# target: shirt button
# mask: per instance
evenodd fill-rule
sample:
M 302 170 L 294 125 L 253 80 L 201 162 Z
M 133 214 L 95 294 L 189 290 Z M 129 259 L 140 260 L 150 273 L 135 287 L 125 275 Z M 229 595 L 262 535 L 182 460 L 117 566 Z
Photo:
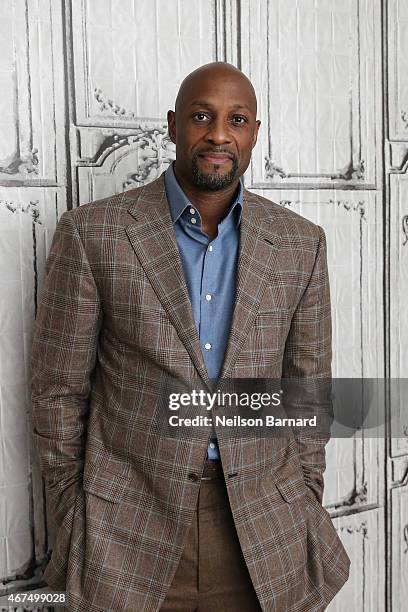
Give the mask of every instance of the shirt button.
M 213 248 L 210 244 L 209 249 L 209 251 L 212 252 L 213 250 Z
M 205 345 L 205 349 L 208 350 L 209 350 L 213 347 L 212 346 L 210 343 L 206 343 Z
M 207 294 L 205 297 L 207 301 L 211 301 L 212 297 L 210 294 Z
M 192 224 L 196 224 L 197 220 L 195 218 L 191 218 L 191 222 Z
M 209 445 L 211 449 L 215 449 L 215 444 L 211 442 Z
M 189 212 L 192 214 L 196 214 L 194 213 L 196 212 L 194 208 L 190 208 Z

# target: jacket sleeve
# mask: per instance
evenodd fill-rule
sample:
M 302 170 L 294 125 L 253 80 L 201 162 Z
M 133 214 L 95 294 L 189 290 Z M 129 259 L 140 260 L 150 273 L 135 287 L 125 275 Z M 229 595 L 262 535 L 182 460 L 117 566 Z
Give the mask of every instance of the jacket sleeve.
M 315 261 L 309 282 L 294 313 L 285 347 L 282 375 L 284 379 L 294 379 L 293 383 L 289 380 L 285 380 L 288 393 L 284 392 L 285 410 L 287 402 L 297 415 L 295 416 L 306 417 L 317 416 L 317 430 L 310 427 L 301 427 L 295 430 L 295 438 L 297 442 L 305 483 L 321 504 L 324 485 L 323 475 L 326 466 L 325 457 L 325 446 L 330 438 L 330 427 L 333 416 L 333 410 L 331 396 L 331 381 L 332 335 L 329 279 L 327 265 L 326 240 L 324 230 L 319 226 L 319 239 Z
M 67 512 L 73 505 L 82 483 L 89 397 L 91 385 L 91 375 L 95 364 L 97 343 L 101 320 L 101 308 L 97 289 L 82 241 L 75 225 L 73 212 L 65 212 L 58 223 L 46 264 L 46 274 L 35 324 L 31 363 L 32 414 L 34 443 L 39 455 L 41 469 L 49 499 L 51 512 L 58 527 Z

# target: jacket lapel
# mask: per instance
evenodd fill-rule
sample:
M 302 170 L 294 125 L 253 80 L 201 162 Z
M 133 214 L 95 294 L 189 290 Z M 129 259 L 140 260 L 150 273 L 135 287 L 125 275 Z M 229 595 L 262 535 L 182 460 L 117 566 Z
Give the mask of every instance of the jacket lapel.
M 165 191 L 164 177 L 162 174 L 158 179 L 138 190 L 138 198 L 132 200 L 128 212 L 136 220 L 126 227 L 126 232 L 130 242 L 158 298 L 162 304 L 199 373 L 204 381 L 209 382 L 208 374 L 204 362 L 195 323 L 175 234 Z M 126 196 L 131 199 L 131 190 Z
M 151 284 L 179 335 L 200 375 L 205 382 L 210 383 L 204 362 L 194 319 L 164 185 L 164 174 L 158 179 L 138 190 L 138 197 L 132 200 L 132 191 L 126 193 L 131 202 L 128 212 L 135 220 L 126 227 L 126 232 L 132 246 Z M 244 189 L 244 202 L 241 222 L 235 305 L 228 344 L 219 378 L 226 378 L 230 375 L 256 316 L 263 293 L 267 285 L 270 274 L 276 270 L 278 263 L 279 247 L 285 227 L 280 211 L 280 206 L 275 204 L 273 212 L 248 191 Z
M 275 203 L 273 215 L 254 194 L 244 190 L 244 203 L 241 221 L 240 240 L 237 274 L 236 299 L 229 339 L 220 377 L 225 378 L 229 377 L 256 316 L 262 296 L 271 274 L 276 268 L 278 264 L 279 245 L 284 227 L 280 212 L 280 206 Z

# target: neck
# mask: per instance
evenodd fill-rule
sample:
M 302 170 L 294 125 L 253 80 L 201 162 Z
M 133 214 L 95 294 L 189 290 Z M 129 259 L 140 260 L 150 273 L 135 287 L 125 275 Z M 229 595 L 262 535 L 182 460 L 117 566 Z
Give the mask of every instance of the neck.
M 224 189 L 213 191 L 206 191 L 198 188 L 185 180 L 182 175 L 178 172 L 175 164 L 173 168 L 178 182 L 191 203 L 196 207 L 200 214 L 202 221 L 202 230 L 212 239 L 216 237 L 218 225 L 226 215 L 231 205 L 235 200 L 239 186 L 239 177 L 230 185 Z

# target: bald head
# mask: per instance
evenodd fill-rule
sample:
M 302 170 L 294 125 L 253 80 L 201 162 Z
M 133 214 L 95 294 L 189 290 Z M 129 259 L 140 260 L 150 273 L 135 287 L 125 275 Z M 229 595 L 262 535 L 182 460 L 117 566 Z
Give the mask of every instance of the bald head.
M 225 62 L 213 62 L 204 65 L 198 68 L 185 77 L 181 84 L 176 98 L 175 107 L 176 112 L 186 104 L 190 102 L 192 98 L 198 90 L 202 90 L 206 88 L 206 83 L 213 85 L 218 82 L 226 84 L 232 81 L 237 83 L 250 108 L 256 116 L 257 108 L 257 101 L 255 91 L 251 82 L 245 74 L 233 65 Z

